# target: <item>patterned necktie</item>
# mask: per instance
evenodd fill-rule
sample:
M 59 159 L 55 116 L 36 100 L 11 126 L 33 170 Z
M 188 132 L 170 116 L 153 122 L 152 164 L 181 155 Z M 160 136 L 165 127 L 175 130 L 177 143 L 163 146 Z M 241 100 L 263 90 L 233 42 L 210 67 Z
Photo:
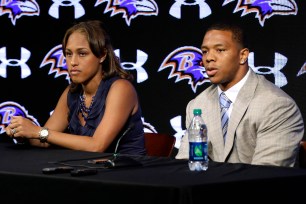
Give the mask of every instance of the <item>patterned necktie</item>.
M 228 110 L 232 102 L 227 97 L 224 93 L 223 91 L 220 95 L 219 102 L 220 100 L 221 114 L 221 124 L 223 135 L 224 141 L 225 143 L 225 139 L 227 131 L 229 117 L 228 112 Z

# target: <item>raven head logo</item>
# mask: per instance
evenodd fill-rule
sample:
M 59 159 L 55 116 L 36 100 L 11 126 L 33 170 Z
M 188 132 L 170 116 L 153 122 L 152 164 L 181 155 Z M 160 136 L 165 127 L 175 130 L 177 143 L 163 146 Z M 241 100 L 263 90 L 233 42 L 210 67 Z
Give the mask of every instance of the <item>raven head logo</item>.
M 105 10 L 104 13 L 111 11 L 111 16 L 113 16 L 117 14 L 122 13 L 128 26 L 130 25 L 132 19 L 135 18 L 140 15 L 149 16 L 158 14 L 158 8 L 156 2 L 153 0 L 97 0 L 95 6 L 97 6 L 102 3 L 107 2 L 107 5 Z
M 17 103 L 11 101 L 7 101 L 0 104 L 0 116 L 1 120 L 0 127 L 0 134 L 1 134 L 5 132 L 5 128 L 9 125 L 12 118 L 12 116 L 21 116 L 29 119 L 35 124 L 39 126 L 41 126 L 40 125 L 36 119 L 32 116 L 29 115 L 27 110 L 23 107 Z
M 188 80 L 188 84 L 190 84 L 193 91 L 196 92 L 197 87 L 205 82 L 210 82 L 205 69 L 202 65 L 202 53 L 200 49 L 194 47 L 188 46 L 184 46 L 186 47 L 181 47 L 175 50 L 168 55 L 161 65 L 158 71 L 164 70 L 165 68 L 170 67 L 172 68 L 171 72 L 168 78 L 176 77 L 176 82 L 186 79 Z
M 247 15 L 248 14 L 254 12 L 256 13 L 256 18 L 258 18 L 261 25 L 262 26 L 264 26 L 264 23 L 266 19 L 268 19 L 274 15 L 296 15 L 298 10 L 295 0 L 238 0 L 238 2 L 234 11 L 234 13 L 239 11 L 242 10 L 243 12 L 241 16 Z M 225 0 L 223 4 L 223 6 L 233 1 L 235 0 Z
M 40 12 L 39 7 L 36 1 L 34 0 L 11 0 L 3 1 L 4 0 L 0 1 L 0 16 L 4 14 L 8 13 L 12 23 L 15 25 L 17 19 L 24 15 L 30 16 L 39 15 Z
M 298 76 L 299 76 L 306 73 L 306 62 L 305 62 L 299 71 L 297 75 Z
M 55 76 L 54 78 L 58 77 L 62 75 L 66 75 L 66 81 L 67 79 L 70 84 L 70 79 L 66 62 L 66 59 L 63 53 L 61 45 L 58 45 L 49 51 L 42 62 L 40 66 L 40 68 L 46 65 L 47 64 L 51 63 L 51 67 L 49 71 L 49 74 L 51 74 L 55 72 Z

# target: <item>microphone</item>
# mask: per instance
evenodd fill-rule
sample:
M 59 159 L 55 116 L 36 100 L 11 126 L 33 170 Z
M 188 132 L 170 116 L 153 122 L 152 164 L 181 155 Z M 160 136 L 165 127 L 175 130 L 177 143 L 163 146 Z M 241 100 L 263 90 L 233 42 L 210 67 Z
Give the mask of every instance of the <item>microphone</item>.
M 130 157 L 126 156 L 119 156 L 118 149 L 121 139 L 134 128 L 135 124 L 133 122 L 123 133 L 119 138 L 116 144 L 114 152 L 111 159 L 106 159 L 105 158 L 99 159 L 89 160 L 88 163 L 95 164 L 105 164 L 103 165 L 107 168 L 114 168 L 132 166 L 140 166 L 143 164 Z
M 113 156 L 116 157 L 118 153 L 117 154 L 119 144 L 121 140 L 127 133 L 131 131 L 131 129 L 133 129 L 135 125 L 134 123 L 131 123 L 129 127 L 125 130 L 118 140 L 116 144 L 115 150 L 114 151 Z
M 97 173 L 98 169 L 113 168 L 125 167 L 136 166 L 140 166 L 143 164 L 142 163 L 130 157 L 126 156 L 119 156 L 118 149 L 121 139 L 134 128 L 135 124 L 133 123 L 129 125 L 129 126 L 121 135 L 116 143 L 116 144 L 114 152 L 115 153 L 109 154 L 107 156 L 92 158 L 90 160 L 86 159 L 88 164 L 102 164 L 102 166 L 83 165 L 79 165 L 67 164 L 67 162 L 77 161 L 81 161 L 85 159 L 81 159 L 65 160 L 61 161 L 53 162 L 52 163 L 64 165 L 65 166 L 61 166 L 52 168 L 44 168 L 43 171 L 44 174 L 50 174 L 65 173 L 70 172 L 71 176 L 79 176 L 92 175 Z

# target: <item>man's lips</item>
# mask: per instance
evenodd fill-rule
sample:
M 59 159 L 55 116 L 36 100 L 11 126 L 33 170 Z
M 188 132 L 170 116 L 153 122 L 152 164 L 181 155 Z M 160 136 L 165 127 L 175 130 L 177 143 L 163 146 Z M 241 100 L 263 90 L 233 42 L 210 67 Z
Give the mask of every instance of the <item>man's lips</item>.
M 218 71 L 218 69 L 214 68 L 206 68 L 206 72 L 208 76 L 214 76 Z
M 76 69 L 72 69 L 71 71 L 70 69 L 70 74 L 73 75 L 79 74 L 80 72 L 80 70 Z

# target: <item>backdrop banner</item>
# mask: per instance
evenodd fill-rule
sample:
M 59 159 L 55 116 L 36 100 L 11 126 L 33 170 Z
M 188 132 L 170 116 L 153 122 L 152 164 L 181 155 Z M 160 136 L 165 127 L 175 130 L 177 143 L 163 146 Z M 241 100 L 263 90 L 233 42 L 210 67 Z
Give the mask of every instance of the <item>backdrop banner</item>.
M 262 75 L 282 89 L 294 99 L 301 110 L 305 122 L 306 120 L 306 43 L 305 39 L 306 33 L 306 1 L 290 0 L 146 0 L 139 1 L 134 0 L 0 0 L 0 81 L 2 89 L 0 100 L 0 111 L 1 117 L 0 134 L 5 134 L 5 128 L 9 123 L 12 115 L 22 115 L 31 119 L 38 125 L 43 125 L 54 109 L 62 92 L 70 82 L 65 59 L 62 52 L 62 39 L 66 30 L 76 22 L 92 19 L 98 19 L 105 23 L 117 56 L 121 59 L 122 66 L 133 74 L 135 78 L 134 84 L 138 92 L 143 112 L 143 122 L 145 126 L 145 132 L 158 132 L 170 134 L 177 138 L 176 148 L 180 147 L 180 140 L 186 130 L 185 119 L 185 109 L 189 101 L 210 85 L 205 69 L 201 64 L 201 52 L 200 48 L 205 31 L 208 25 L 220 18 L 229 18 L 243 23 L 249 33 L 250 47 L 249 65 L 257 73 Z

